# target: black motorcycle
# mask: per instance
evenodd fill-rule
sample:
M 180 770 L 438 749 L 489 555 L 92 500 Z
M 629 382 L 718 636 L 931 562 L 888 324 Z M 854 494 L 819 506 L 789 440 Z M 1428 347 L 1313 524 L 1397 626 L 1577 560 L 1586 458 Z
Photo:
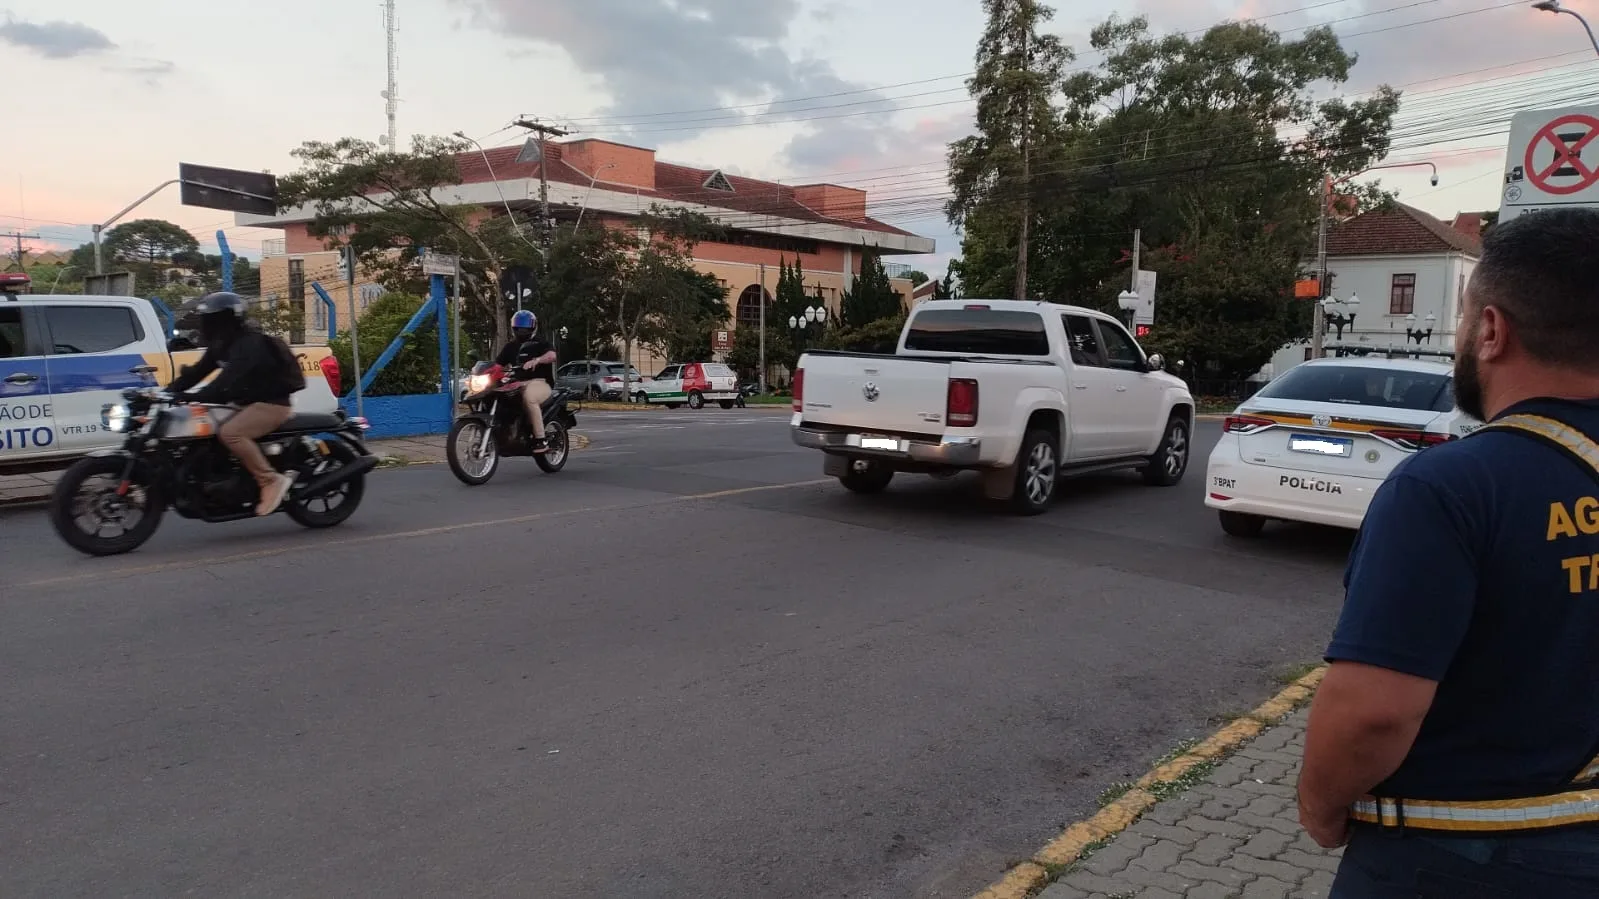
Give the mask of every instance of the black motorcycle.
M 493 478 L 502 457 L 531 455 L 542 470 L 554 474 L 564 468 L 570 453 L 570 431 L 578 422 L 568 405 L 577 394 L 565 388 L 556 388 L 541 405 L 547 448 L 544 453 L 534 453 L 532 427 L 522 397 L 528 381 L 508 376 L 501 365 L 479 361 L 469 376 L 464 403 L 470 412 L 459 417 L 450 430 L 446 446 L 447 460 L 452 473 L 468 486 L 480 486 Z
M 85 457 L 67 469 L 54 488 L 50 508 L 51 525 L 68 544 L 86 554 L 101 556 L 127 553 L 150 539 L 168 507 L 183 517 L 215 523 L 252 518 L 260 496 L 256 481 L 217 438 L 217 430 L 236 407 L 182 403 L 160 391 L 132 388 L 123 392 L 124 403 L 107 405 L 101 414 L 104 430 L 128 435 L 122 449 Z M 293 415 L 279 430 L 257 441 L 274 469 L 297 479 L 279 509 L 308 529 L 338 526 L 354 513 L 364 495 L 364 477 L 379 461 L 362 442 L 367 422 L 338 413 Z

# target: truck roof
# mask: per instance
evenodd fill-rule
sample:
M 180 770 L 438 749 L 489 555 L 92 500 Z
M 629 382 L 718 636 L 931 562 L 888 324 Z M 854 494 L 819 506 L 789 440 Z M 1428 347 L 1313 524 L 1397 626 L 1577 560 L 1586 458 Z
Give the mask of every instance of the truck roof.
M 1115 321 L 1115 317 L 1102 311 L 1085 307 L 1039 300 L 990 299 L 980 298 L 962 298 L 950 300 L 930 300 L 919 304 L 912 309 L 912 313 L 926 309 L 962 309 L 974 306 L 979 306 L 1004 311 L 1053 311 L 1059 313 L 1066 312 L 1097 317 Z

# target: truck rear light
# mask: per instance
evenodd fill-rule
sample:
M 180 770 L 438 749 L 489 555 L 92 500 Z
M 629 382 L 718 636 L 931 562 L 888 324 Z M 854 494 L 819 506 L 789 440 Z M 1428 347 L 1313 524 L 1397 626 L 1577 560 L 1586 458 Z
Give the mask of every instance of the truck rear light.
M 792 410 L 795 412 L 803 412 L 803 392 L 804 372 L 804 368 L 797 368 L 793 374 L 792 383 Z
M 341 393 L 341 372 L 336 358 L 330 354 L 319 361 L 320 367 L 332 394 L 336 397 Z
M 947 424 L 953 427 L 972 427 L 977 424 L 979 411 L 979 392 L 977 380 L 951 378 L 948 383 L 946 417 Z

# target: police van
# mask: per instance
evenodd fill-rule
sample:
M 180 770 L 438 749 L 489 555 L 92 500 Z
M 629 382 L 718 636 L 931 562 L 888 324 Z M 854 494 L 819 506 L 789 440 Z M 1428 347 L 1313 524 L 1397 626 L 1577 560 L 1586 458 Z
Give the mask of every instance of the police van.
M 160 316 L 147 300 L 131 297 L 37 295 L 18 292 L 27 287 L 26 275 L 0 274 L 0 475 L 60 467 L 83 455 L 120 446 L 122 436 L 102 429 L 102 406 L 116 401 L 124 388 L 165 386 L 180 368 L 198 361 L 204 350 L 170 350 Z M 338 407 L 339 373 L 337 364 L 327 347 L 294 346 L 294 352 L 306 377 L 306 388 L 292 396 L 295 412 L 333 413 Z

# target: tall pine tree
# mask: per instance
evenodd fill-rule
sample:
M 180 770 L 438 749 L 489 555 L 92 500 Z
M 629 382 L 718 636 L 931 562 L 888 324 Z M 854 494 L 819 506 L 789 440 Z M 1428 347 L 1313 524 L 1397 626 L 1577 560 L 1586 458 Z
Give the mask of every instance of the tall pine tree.
M 874 322 L 899 316 L 904 310 L 904 300 L 893 288 L 878 255 L 869 251 L 863 253 L 861 272 L 843 298 L 841 313 L 842 324 L 849 328 L 861 328 Z

